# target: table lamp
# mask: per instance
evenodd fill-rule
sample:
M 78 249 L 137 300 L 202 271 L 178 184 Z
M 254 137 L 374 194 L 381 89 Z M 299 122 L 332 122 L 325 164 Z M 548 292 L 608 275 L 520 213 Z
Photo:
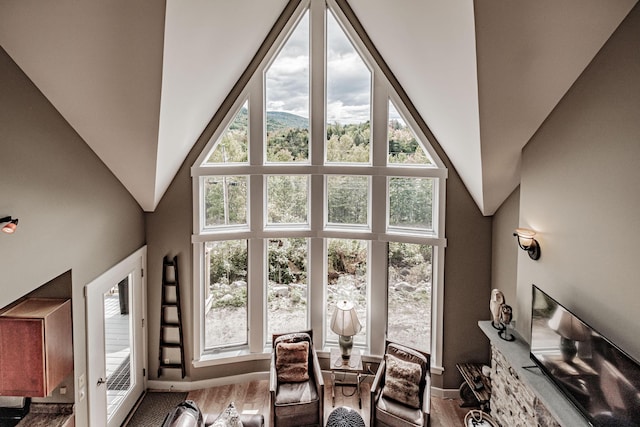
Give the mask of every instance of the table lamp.
M 341 300 L 336 304 L 336 308 L 333 313 L 330 326 L 332 331 L 339 336 L 339 345 L 343 359 L 348 360 L 350 357 L 353 344 L 353 336 L 357 334 L 361 329 L 362 327 L 358 319 L 356 311 L 353 304 L 345 300 Z

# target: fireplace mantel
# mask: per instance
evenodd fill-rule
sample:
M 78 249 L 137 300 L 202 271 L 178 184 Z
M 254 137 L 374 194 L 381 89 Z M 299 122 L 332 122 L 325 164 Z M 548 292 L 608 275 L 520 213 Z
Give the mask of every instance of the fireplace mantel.
M 497 330 L 493 328 L 490 321 L 479 321 L 478 324 L 481 329 L 490 340 L 493 351 L 499 352 L 509 365 L 508 369 L 510 374 L 525 386 L 535 397 L 555 420 L 560 426 L 572 427 L 591 426 L 587 420 L 571 402 L 537 367 L 527 368 L 535 365 L 529 356 L 529 346 L 525 340 L 514 331 L 515 341 L 507 341 L 500 338 Z M 500 408 L 492 397 L 491 402 L 492 414 L 498 411 L 511 412 L 510 408 Z M 492 359 L 492 376 L 496 368 L 496 361 Z

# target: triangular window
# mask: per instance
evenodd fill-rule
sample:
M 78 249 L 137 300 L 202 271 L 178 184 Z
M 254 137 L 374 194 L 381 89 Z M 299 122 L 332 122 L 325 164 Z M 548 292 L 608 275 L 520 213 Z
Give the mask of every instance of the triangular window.
M 205 164 L 209 165 L 232 164 L 237 164 L 248 163 L 248 136 L 249 132 L 248 107 L 248 103 L 246 100 L 227 128 L 218 139 L 211 154 L 208 158 Z
M 424 149 L 415 134 L 402 117 L 391 100 L 389 100 L 388 115 L 388 163 L 394 165 L 417 166 L 434 166 L 433 162 Z

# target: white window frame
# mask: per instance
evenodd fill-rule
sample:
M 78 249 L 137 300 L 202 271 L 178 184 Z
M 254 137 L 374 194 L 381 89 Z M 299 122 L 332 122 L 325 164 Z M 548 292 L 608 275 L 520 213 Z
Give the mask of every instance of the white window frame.
M 193 365 L 197 367 L 241 361 L 268 358 L 271 350 L 265 347 L 266 337 L 266 240 L 270 237 L 309 237 L 308 270 L 308 323 L 316 335 L 316 348 L 323 349 L 325 337 L 326 238 L 369 240 L 369 277 L 385 277 L 382 283 L 368 281 L 368 338 L 363 350 L 369 354 L 383 355 L 386 332 L 386 262 L 377 262 L 387 257 L 386 242 L 393 241 L 431 245 L 433 249 L 432 260 L 431 354 L 432 372 L 442 373 L 442 335 L 445 235 L 445 212 L 447 169 L 393 87 L 357 35 L 335 0 L 302 0 L 293 15 L 239 95 L 191 169 L 193 192 L 193 252 L 194 356 Z M 325 7 L 330 10 L 372 72 L 371 165 L 325 164 L 325 71 L 324 38 L 313 37 L 326 28 Z M 309 7 L 310 11 L 309 25 L 312 38 L 310 48 L 310 164 L 284 164 L 266 163 L 263 143 L 265 120 L 264 82 L 265 72 L 282 45 Z M 214 353 L 205 353 L 203 340 L 204 304 L 204 241 L 228 238 L 247 238 L 249 242 L 249 264 L 248 281 L 249 303 L 249 346 Z M 202 175 L 249 175 L 248 230 L 204 230 L 201 226 L 203 207 L 200 185 Z M 387 181 L 390 176 L 434 178 L 433 211 L 433 232 L 417 233 L 412 230 L 388 230 L 388 211 L 377 207 L 387 206 Z M 325 227 L 325 175 L 365 175 L 370 177 L 369 230 L 346 228 Z M 266 175 L 297 175 L 310 175 L 309 227 L 294 227 L 266 226 Z M 432 160 L 432 165 L 419 166 L 387 165 L 388 149 L 387 132 L 389 103 L 390 99 Z M 249 165 L 203 165 L 214 145 L 247 99 L 249 114 Z

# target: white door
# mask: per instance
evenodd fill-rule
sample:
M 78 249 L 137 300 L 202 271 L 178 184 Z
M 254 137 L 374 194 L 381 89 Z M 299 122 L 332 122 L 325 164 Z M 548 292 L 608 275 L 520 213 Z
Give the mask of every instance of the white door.
M 90 426 L 99 426 L 116 427 L 120 426 L 146 387 L 146 378 L 143 374 L 146 370 L 146 335 L 144 322 L 145 304 L 145 284 L 142 270 L 146 264 L 146 247 L 143 247 L 90 283 L 86 287 L 87 347 L 88 367 L 87 384 Z

